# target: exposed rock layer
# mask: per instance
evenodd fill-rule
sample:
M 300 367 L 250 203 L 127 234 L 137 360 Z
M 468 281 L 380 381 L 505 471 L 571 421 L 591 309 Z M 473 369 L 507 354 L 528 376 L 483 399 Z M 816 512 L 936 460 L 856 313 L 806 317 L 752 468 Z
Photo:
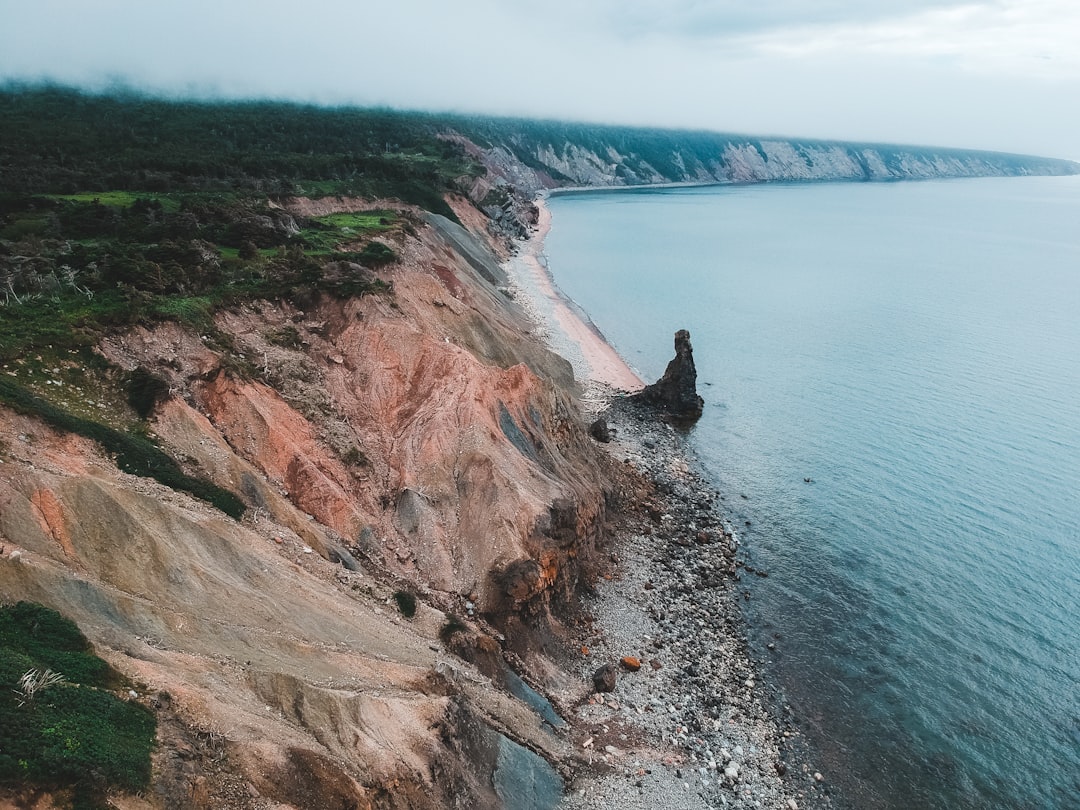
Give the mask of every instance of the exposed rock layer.
M 674 339 L 675 356 L 668 364 L 662 377 L 656 382 L 647 386 L 633 397 L 639 401 L 654 407 L 676 420 L 695 420 L 701 416 L 704 403 L 703 399 L 696 393 L 696 382 L 697 378 L 689 332 L 684 329 L 676 332 Z
M 148 369 L 167 383 L 170 393 L 148 423 L 164 448 L 188 469 L 240 494 L 249 508 L 242 522 L 150 480 L 125 474 L 93 443 L 0 408 L 0 596 L 44 603 L 75 619 L 102 655 L 137 684 L 138 699 L 158 709 L 162 741 L 145 807 L 500 807 L 492 765 L 513 741 L 566 769 L 575 761 L 564 739 L 542 725 L 536 710 L 501 688 L 506 658 L 541 689 L 559 681 L 559 626 L 550 606 L 568 601 L 602 539 L 612 478 L 578 414 L 570 366 L 531 338 L 528 321 L 498 286 L 497 261 L 468 232 L 441 220 L 417 220 L 415 233 L 394 246 L 403 261 L 383 273 L 394 293 L 346 300 L 314 296 L 303 302 L 261 301 L 218 313 L 214 326 L 230 348 L 171 322 L 114 335 L 99 345 L 100 353 L 119 369 Z M 405 620 L 390 598 L 396 589 L 419 596 L 417 615 Z M 300 339 L 291 347 L 274 338 L 288 328 Z
M 774 181 L 880 181 L 969 177 L 1073 174 L 1080 172 L 1080 164 L 1064 160 L 974 150 L 768 138 L 729 134 L 529 122 L 516 129 L 497 120 L 486 126 L 474 124 L 461 127 L 471 138 L 455 133 L 443 136 L 458 143 L 488 168 L 488 175 L 476 180 L 472 195 L 479 200 L 494 187 L 509 185 L 525 191 L 527 197 L 540 190 L 571 186 L 622 186 L 667 183 L 744 183 Z

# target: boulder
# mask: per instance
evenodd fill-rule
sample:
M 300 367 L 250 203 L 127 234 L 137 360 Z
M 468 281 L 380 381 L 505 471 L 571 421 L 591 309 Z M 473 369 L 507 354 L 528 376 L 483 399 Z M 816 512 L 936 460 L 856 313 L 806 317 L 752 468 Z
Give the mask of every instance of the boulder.
M 657 382 L 647 386 L 640 392 L 633 398 L 656 408 L 676 420 L 691 421 L 698 419 L 702 414 L 704 401 L 696 392 L 696 372 L 689 332 L 684 329 L 677 331 L 674 338 L 675 356 L 669 363 L 663 375 Z
M 339 564 L 350 571 L 360 571 L 360 567 L 357 561 L 349 551 L 342 547 L 334 545 L 330 545 L 327 549 L 327 557 L 330 562 Z
M 605 418 L 600 417 L 591 424 L 589 430 L 591 436 L 597 441 L 602 443 L 606 443 L 610 442 L 612 438 L 608 424 Z
M 617 679 L 617 675 L 616 668 L 611 664 L 606 664 L 595 671 L 592 678 L 595 691 L 609 693 L 615 690 Z
M 520 602 L 526 600 L 540 591 L 543 585 L 542 581 L 543 569 L 537 561 L 529 558 L 524 558 L 508 565 L 497 577 L 505 594 L 515 602 Z

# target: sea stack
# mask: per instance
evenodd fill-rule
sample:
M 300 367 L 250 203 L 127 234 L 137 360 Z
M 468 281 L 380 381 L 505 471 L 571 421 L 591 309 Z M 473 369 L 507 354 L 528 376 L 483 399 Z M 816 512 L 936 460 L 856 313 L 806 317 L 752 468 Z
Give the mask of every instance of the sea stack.
M 672 418 L 681 421 L 694 421 L 702 415 L 704 401 L 696 392 L 696 373 L 689 331 L 682 328 L 674 334 L 675 356 L 669 363 L 662 377 L 656 382 L 643 388 L 634 398 L 657 408 Z

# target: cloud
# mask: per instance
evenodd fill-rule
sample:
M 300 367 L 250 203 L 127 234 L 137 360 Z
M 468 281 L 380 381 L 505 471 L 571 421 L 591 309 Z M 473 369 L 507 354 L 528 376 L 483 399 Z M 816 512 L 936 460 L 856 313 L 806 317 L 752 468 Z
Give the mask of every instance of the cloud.
M 819 0 L 810 4 L 804 0 L 680 0 L 596 0 L 588 4 L 613 32 L 635 38 L 673 37 L 680 39 L 721 39 L 805 26 L 821 26 L 839 24 L 863 24 L 931 9 L 956 7 L 964 4 L 966 0 L 908 0 L 902 3 L 875 3 L 858 0 Z M 583 5 L 573 0 L 551 0 L 568 12 Z
M 847 0 L 557 0 L 527 4 L 519 0 L 396 0 L 382 3 L 341 0 L 189 0 L 185 4 L 122 0 L 36 0 L 26 3 L 7 2 L 0 32 L 0 77 L 47 78 L 101 90 L 117 80 L 157 93 L 203 97 L 258 97 L 559 118 L 618 123 L 708 128 L 737 132 L 967 146 L 1074 156 L 1080 153 L 1080 114 L 1061 100 L 1080 96 L 1080 50 L 1072 44 L 1080 24 L 1080 5 L 1071 0 L 912 0 L 883 3 Z
M 768 33 L 745 39 L 742 45 L 765 58 L 803 59 L 824 56 L 905 58 L 917 63 L 935 63 L 981 74 L 1051 80 L 1080 78 L 1080 50 L 1076 45 L 1076 35 L 1080 28 L 1080 5 L 1059 0 L 1010 0 L 994 3 L 968 3 L 865 24 L 844 23 L 823 27 L 797 28 Z

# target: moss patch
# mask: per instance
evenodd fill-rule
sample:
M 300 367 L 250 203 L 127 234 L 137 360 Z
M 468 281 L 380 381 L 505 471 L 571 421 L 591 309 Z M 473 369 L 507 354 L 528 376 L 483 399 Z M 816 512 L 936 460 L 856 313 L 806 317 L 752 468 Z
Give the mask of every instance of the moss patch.
M 71 790 L 74 808 L 102 807 L 105 791 L 115 788 L 137 792 L 149 784 L 156 725 L 154 715 L 143 706 L 117 698 L 107 687 L 119 685 L 120 677 L 102 660 L 94 655 L 89 644 L 74 623 L 47 607 L 22 601 L 14 605 L 0 606 L 0 784 L 18 786 L 33 784 L 52 790 Z M 49 670 L 63 678 L 33 693 L 19 683 L 29 672 L 44 673 Z

